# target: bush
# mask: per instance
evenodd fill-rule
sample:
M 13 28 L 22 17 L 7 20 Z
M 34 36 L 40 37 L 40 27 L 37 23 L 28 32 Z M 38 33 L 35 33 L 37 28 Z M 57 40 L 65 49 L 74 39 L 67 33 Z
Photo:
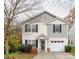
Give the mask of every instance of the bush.
M 72 47 L 71 53 L 73 54 L 71 55 L 75 55 L 75 47 Z
M 32 48 L 32 54 L 35 55 L 38 53 L 38 49 L 36 48 Z
M 22 46 L 22 44 L 20 44 L 17 48 L 11 49 L 10 47 L 9 52 L 9 53 L 13 53 L 21 51 L 19 50 Z
M 72 47 L 70 45 L 66 45 L 68 46 L 65 46 L 65 52 L 71 52 Z
M 19 52 L 20 51 L 24 53 L 30 53 L 32 49 L 32 45 L 28 44 L 27 45 L 23 45 L 19 48 Z

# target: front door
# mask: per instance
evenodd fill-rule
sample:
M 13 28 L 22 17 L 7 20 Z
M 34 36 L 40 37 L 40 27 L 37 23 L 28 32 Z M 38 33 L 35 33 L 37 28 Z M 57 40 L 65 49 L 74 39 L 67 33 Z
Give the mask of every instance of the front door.
M 45 51 L 45 40 L 40 40 L 41 46 L 41 51 Z

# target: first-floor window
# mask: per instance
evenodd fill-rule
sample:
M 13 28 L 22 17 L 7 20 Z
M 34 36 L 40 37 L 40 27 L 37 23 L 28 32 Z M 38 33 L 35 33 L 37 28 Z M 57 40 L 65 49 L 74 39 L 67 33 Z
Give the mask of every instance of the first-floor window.
M 31 44 L 31 40 L 27 40 L 27 44 Z
M 32 47 L 36 47 L 36 40 L 32 40 Z
M 27 40 L 26 39 L 25 44 L 31 44 L 33 46 L 31 47 L 36 47 L 36 40 Z

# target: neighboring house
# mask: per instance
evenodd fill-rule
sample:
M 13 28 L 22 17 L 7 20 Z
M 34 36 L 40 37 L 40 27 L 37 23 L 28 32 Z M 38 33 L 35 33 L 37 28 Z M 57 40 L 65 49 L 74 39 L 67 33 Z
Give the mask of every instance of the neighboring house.
M 73 46 L 75 46 L 75 25 L 74 23 L 70 29 L 69 27 L 69 36 L 70 44 Z
M 24 22 L 23 21 L 22 30 L 22 44 L 33 44 L 31 45 L 35 48 L 38 48 L 38 52 L 58 52 L 66 50 L 64 48 L 65 45 L 68 45 L 68 25 L 65 21 L 60 19 L 56 16 L 51 13 L 52 12 L 45 11 L 43 12 L 42 12 L 39 14 Z

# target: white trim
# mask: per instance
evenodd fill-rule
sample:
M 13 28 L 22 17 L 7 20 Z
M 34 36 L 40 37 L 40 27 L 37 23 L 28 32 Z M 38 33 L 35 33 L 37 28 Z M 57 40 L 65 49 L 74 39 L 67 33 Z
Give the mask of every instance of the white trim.
M 46 10 L 43 11 L 38 14 L 33 16 L 25 21 L 22 22 L 22 24 L 26 23 L 27 22 L 33 18 L 38 16 L 42 14 L 43 13 L 47 13 L 51 15 L 53 16 L 51 17 L 55 17 L 57 19 L 61 20 L 65 23 L 68 24 L 66 20 L 62 20 L 62 19 L 51 12 L 50 12 Z
M 39 25 L 34 23 L 31 24 L 27 23 L 23 26 L 25 27 L 25 25 L 30 25 L 31 29 L 31 32 L 26 31 L 28 32 L 25 33 L 39 33 L 37 32 L 32 32 L 32 26 L 35 25 Z M 25 32 L 25 29 L 24 30 Z
M 41 48 L 40 42 L 41 44 L 40 40 L 42 39 L 38 39 L 38 52 L 40 52 Z M 45 52 L 47 52 L 47 39 L 45 37 L 44 41 L 45 39 Z
M 47 38 L 45 41 L 45 52 L 47 52 Z

